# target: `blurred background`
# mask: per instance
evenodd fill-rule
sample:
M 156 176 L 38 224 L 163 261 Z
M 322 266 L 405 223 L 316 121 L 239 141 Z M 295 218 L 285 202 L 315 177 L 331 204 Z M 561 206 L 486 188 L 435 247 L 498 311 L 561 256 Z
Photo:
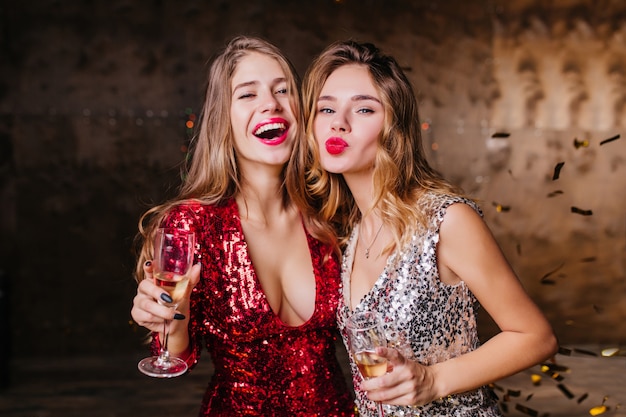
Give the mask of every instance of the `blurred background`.
M 420 103 L 424 145 L 432 165 L 482 203 L 486 220 L 529 293 L 548 316 L 563 346 L 589 346 L 618 349 L 626 343 L 626 107 L 626 2 L 618 0 L 416 0 L 206 1 L 130 0 L 33 0 L 26 2 L 0 1 L 0 380 L 7 389 L 21 379 L 18 364 L 55 362 L 71 368 L 81 357 L 110 358 L 130 358 L 129 367 L 146 352 L 142 340 L 146 332 L 133 323 L 129 314 L 135 290 L 133 241 L 141 212 L 176 193 L 179 171 L 202 102 L 207 62 L 233 35 L 257 35 L 272 41 L 290 57 L 302 77 L 312 58 L 332 41 L 349 38 L 372 42 L 396 57 L 411 79 Z M 486 340 L 496 329 L 488 317 L 481 317 L 481 336 Z

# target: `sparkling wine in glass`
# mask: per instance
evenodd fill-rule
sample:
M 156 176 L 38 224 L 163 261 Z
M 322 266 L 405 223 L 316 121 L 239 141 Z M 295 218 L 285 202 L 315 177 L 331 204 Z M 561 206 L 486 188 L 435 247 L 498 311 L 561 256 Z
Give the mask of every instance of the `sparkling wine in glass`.
M 170 295 L 172 302 L 168 304 L 159 298 L 158 302 L 175 310 L 182 300 L 186 292 L 189 279 L 188 273 L 192 265 L 195 246 L 195 233 L 184 230 L 171 228 L 161 228 L 156 231 L 154 244 L 153 277 L 155 284 Z M 149 376 L 161 378 L 167 378 L 179 376 L 186 372 L 187 368 L 186 362 L 179 358 L 171 356 L 167 348 L 169 333 L 169 320 L 164 321 L 163 339 L 159 355 L 146 358 L 139 362 L 138 367 L 141 372 Z
M 373 311 L 355 312 L 347 321 L 346 328 L 348 333 L 349 347 L 359 370 L 363 378 L 367 379 L 383 375 L 387 372 L 387 359 L 376 354 L 376 347 L 386 347 L 387 343 L 383 328 L 382 321 L 377 313 Z M 379 416 L 383 417 L 384 413 L 383 408 L 381 403 L 377 403 Z

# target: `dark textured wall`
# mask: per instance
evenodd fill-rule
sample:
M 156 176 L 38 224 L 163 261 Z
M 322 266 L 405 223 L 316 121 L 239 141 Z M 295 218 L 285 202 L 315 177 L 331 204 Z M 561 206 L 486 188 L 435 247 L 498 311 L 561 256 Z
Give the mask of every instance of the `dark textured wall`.
M 422 106 L 422 118 L 430 124 L 424 133 L 429 154 L 435 166 L 484 202 L 485 216 L 527 288 L 552 321 L 563 342 L 624 343 L 624 308 L 618 299 L 624 292 L 626 229 L 623 195 L 594 196 L 596 212 L 604 219 L 572 217 L 567 203 L 564 212 L 546 210 L 545 190 L 554 163 L 573 152 L 572 135 L 586 134 L 597 139 L 620 133 L 621 124 L 567 130 L 572 126 L 530 125 L 508 116 L 521 114 L 532 122 L 535 115 L 550 113 L 529 99 L 515 108 L 517 77 L 531 67 L 541 76 L 541 54 L 527 66 L 513 64 L 510 72 L 502 65 L 517 60 L 541 32 L 552 42 L 578 34 L 577 24 L 584 22 L 591 32 L 615 41 L 607 50 L 623 64 L 625 9 L 619 2 L 605 1 L 600 8 L 581 1 L 539 2 L 354 0 L 296 1 L 75 1 L 38 0 L 0 4 L 0 250 L 0 347 L 21 356 L 140 350 L 143 331 L 131 325 L 129 312 L 134 292 L 132 243 L 139 215 L 151 204 L 172 195 L 178 183 L 178 169 L 189 135 L 185 123 L 201 104 L 206 62 L 230 37 L 239 34 L 261 35 L 279 45 L 291 58 L 302 75 L 313 56 L 332 40 L 350 38 L 372 41 L 397 57 L 413 81 Z M 609 191 L 624 189 L 624 139 L 611 143 L 613 158 L 600 163 L 615 168 L 588 178 L 569 178 L 572 195 L 594 187 L 596 182 L 613 184 Z M 491 143 L 495 130 L 507 130 L 512 136 L 504 142 Z M 596 163 L 578 153 L 570 156 L 580 165 Z M 510 211 L 495 210 L 495 201 L 513 206 Z M 486 320 L 483 330 L 487 336 L 494 327 Z M 551 283 L 540 278 L 554 269 Z M 563 92 L 542 93 L 558 99 Z M 601 155 L 609 145 L 592 151 Z

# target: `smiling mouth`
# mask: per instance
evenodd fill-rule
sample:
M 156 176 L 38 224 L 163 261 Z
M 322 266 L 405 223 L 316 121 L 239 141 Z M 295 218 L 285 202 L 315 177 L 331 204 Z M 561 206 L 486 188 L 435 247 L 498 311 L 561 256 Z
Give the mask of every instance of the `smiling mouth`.
M 270 140 L 277 139 L 283 136 L 287 130 L 287 125 L 282 122 L 275 122 L 261 125 L 255 132 L 254 130 L 254 135 L 261 139 L 266 140 Z

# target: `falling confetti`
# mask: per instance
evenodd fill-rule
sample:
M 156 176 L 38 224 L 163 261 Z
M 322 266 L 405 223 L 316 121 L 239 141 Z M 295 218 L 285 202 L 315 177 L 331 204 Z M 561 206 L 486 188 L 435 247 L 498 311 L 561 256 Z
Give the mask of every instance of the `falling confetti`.
M 603 145 L 610 142 L 614 141 L 620 138 L 620 134 L 616 135 L 607 139 L 601 141 L 599 145 Z
M 562 391 L 567 398 L 570 399 L 574 398 L 574 394 L 563 384 L 558 384 L 557 387 L 560 391 Z
M 577 403 L 579 404 L 583 402 L 588 396 L 588 393 L 586 393 L 584 394 L 578 398 Z
M 492 202 L 492 205 L 496 207 L 496 211 L 499 212 L 506 212 L 510 211 L 510 206 L 504 206 L 498 203 L 494 202 Z
M 554 171 L 552 179 L 553 181 L 558 179 L 560 175 L 560 172 L 565 163 L 566 162 L 560 162 L 558 163 L 557 163 L 554 169 Z
M 540 282 L 543 284 L 552 284 L 556 283 L 552 280 L 549 280 L 548 278 L 561 269 L 564 265 L 564 263 L 561 264 L 561 265 L 545 274 L 541 277 Z
M 537 374 L 532 374 L 531 377 L 531 381 L 533 385 L 537 386 L 541 384 L 542 379 L 541 375 Z
M 600 415 L 605 413 L 608 409 L 605 405 L 602 405 L 591 408 L 589 411 L 590 416 L 595 416 Z
M 508 138 L 510 135 L 510 133 L 502 132 L 496 132 L 490 137 L 495 138 Z
M 576 149 L 580 148 L 581 147 L 587 147 L 589 146 L 589 142 L 588 140 L 584 140 L 580 141 L 576 138 L 574 140 L 574 145 Z
M 539 413 L 535 410 L 519 404 L 515 404 L 515 409 L 523 413 L 533 417 L 538 417 L 539 415 Z
M 563 194 L 563 191 L 561 190 L 555 190 L 547 195 L 548 198 L 555 197 L 555 196 Z
M 585 216 L 589 216 L 593 214 L 592 210 L 584 210 L 574 206 L 571 207 L 571 212 L 577 214 L 579 214 Z

